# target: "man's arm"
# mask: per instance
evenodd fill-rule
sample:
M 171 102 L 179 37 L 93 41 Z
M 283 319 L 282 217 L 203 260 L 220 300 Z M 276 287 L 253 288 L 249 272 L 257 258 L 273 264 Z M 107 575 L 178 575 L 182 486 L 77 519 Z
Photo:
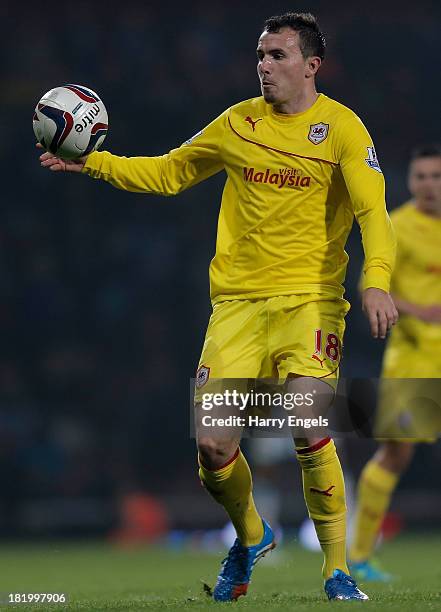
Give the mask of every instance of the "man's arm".
M 400 314 L 409 315 L 429 323 L 441 323 L 441 304 L 422 305 L 402 299 L 395 295 L 392 295 L 394 303 Z
M 362 286 L 363 296 L 363 309 L 370 322 L 371 333 L 375 337 L 385 338 L 387 331 L 398 321 L 398 313 L 389 294 L 391 276 L 395 260 L 396 242 L 391 222 L 386 210 L 384 179 L 376 157 L 372 141 L 365 127 L 357 117 L 353 116 L 346 121 L 342 130 L 339 160 L 342 172 L 352 203 L 355 216 L 360 226 L 365 257 Z
M 195 136 L 180 147 L 162 156 L 152 157 L 120 157 L 107 152 L 96 152 L 76 160 L 63 160 L 47 152 L 40 155 L 41 165 L 53 171 L 61 171 L 82 172 L 94 178 L 105 180 L 120 189 L 137 192 L 165 195 L 174 195 L 198 183 L 222 170 L 224 166 L 221 153 L 221 147 L 226 125 L 227 111 Z

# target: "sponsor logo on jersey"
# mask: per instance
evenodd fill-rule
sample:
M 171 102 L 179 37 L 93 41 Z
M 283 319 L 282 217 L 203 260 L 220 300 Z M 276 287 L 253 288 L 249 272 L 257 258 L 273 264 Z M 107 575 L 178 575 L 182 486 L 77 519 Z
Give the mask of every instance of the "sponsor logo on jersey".
M 257 122 L 264 120 L 262 118 L 258 118 L 255 120 L 254 120 L 249 116 L 248 115 L 245 119 L 246 122 L 250 123 L 251 126 L 254 133 Z
M 309 135 L 308 133 L 308 138 L 313 144 L 317 145 L 324 141 L 327 138 L 329 130 L 329 124 L 322 123 L 318 123 L 310 126 Z
M 367 149 L 368 153 L 368 157 L 365 160 L 366 164 L 371 168 L 375 170 L 380 173 L 382 173 L 374 146 L 370 147 L 368 145 Z
M 204 130 L 201 130 L 198 132 L 190 138 L 184 142 L 184 145 L 188 145 L 192 143 L 195 139 L 201 135 L 202 135 L 203 131 Z
M 262 183 L 274 185 L 280 189 L 286 187 L 290 188 L 299 187 L 303 188 L 310 186 L 311 180 L 311 176 L 304 176 L 299 169 L 291 168 L 282 168 L 275 172 L 267 167 L 265 170 L 257 170 L 253 167 L 243 167 L 243 173 L 244 181 L 250 183 Z
M 204 386 L 208 380 L 209 378 L 210 368 L 206 366 L 202 365 L 198 368 L 198 369 L 196 373 L 195 384 L 198 389 Z

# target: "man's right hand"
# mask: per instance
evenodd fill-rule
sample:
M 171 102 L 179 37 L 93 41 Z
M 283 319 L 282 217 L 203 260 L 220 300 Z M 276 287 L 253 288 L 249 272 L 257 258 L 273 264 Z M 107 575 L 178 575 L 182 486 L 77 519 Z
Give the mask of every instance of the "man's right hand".
M 70 160 L 62 159 L 47 151 L 39 156 L 41 166 L 49 168 L 52 171 L 81 172 L 89 155 Z M 45 148 L 40 143 L 36 143 L 37 148 L 41 149 Z

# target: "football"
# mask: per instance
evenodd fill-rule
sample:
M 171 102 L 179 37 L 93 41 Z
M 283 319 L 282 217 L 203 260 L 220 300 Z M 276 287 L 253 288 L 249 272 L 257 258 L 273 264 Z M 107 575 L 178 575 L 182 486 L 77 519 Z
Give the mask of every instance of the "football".
M 52 89 L 43 95 L 36 107 L 33 118 L 33 130 L 38 141 L 46 149 L 58 157 L 69 159 L 73 159 L 86 155 L 99 148 L 105 139 L 108 128 L 108 116 L 105 106 L 97 94 L 92 90 L 81 85 L 67 84 Z

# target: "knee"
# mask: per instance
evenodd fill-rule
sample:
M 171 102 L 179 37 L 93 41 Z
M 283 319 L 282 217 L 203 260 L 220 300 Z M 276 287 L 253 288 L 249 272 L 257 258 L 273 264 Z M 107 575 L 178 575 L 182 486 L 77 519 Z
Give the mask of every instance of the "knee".
M 208 437 L 202 437 L 198 439 L 197 445 L 200 461 L 204 467 L 210 470 L 220 469 L 226 463 L 231 459 L 238 449 L 237 442 L 215 439 Z
M 390 441 L 383 444 L 377 453 L 378 461 L 382 467 L 392 472 L 399 474 L 403 473 L 407 468 L 413 457 L 415 448 L 413 443 Z

